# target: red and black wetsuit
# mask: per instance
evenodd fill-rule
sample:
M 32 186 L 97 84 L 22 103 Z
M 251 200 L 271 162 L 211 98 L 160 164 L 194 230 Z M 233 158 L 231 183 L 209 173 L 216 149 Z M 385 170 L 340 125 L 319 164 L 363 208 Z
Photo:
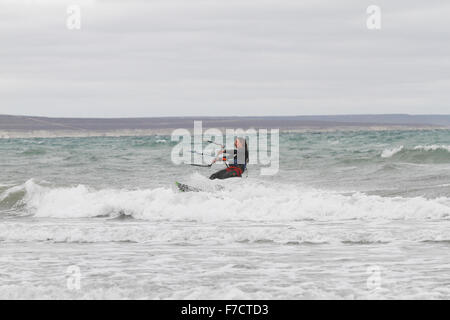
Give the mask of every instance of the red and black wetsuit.
M 226 155 L 233 156 L 231 163 L 228 167 L 213 174 L 210 177 L 211 180 L 216 179 L 225 179 L 235 177 L 242 177 L 243 172 L 246 170 L 246 166 L 249 157 L 248 153 L 248 149 L 246 145 L 245 150 L 244 148 L 231 150 L 229 151 L 224 150 L 224 160 L 226 160 Z M 246 159 L 241 159 L 244 155 Z

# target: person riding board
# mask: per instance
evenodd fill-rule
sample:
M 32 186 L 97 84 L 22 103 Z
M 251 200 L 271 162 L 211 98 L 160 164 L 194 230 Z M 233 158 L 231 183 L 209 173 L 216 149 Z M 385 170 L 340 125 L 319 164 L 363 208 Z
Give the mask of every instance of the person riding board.
M 219 179 L 225 179 L 233 177 L 241 177 L 247 168 L 247 165 L 249 161 L 249 156 L 248 147 L 246 139 L 238 137 L 234 143 L 235 149 L 229 150 L 222 149 L 218 154 L 218 157 L 211 162 L 214 163 L 221 158 L 224 162 L 228 160 L 229 163 L 226 168 L 215 173 L 210 176 L 210 180 Z

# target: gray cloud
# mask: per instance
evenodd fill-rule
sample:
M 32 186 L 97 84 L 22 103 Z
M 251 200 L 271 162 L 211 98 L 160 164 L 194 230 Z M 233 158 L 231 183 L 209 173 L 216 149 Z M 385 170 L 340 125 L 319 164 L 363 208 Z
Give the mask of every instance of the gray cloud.
M 359 1 L 234 0 L 146 1 L 79 1 L 82 11 L 82 30 L 69 32 L 65 25 L 67 5 L 78 1 L 0 1 L 0 113 L 54 116 L 94 116 L 98 117 L 206 115 L 278 115 L 368 113 L 449 113 L 450 93 L 450 3 L 443 1 Z M 375 3 L 382 8 L 382 31 L 369 31 L 366 27 L 366 7 Z

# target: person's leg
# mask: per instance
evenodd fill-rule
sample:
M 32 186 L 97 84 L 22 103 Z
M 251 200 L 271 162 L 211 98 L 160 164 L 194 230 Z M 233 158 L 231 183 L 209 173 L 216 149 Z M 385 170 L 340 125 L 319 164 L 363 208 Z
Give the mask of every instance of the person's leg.
M 225 179 L 233 177 L 239 177 L 241 176 L 241 172 L 239 168 L 231 167 L 230 167 L 219 171 L 211 175 L 210 178 L 211 180 L 218 179 Z
M 225 168 L 225 169 L 219 171 L 211 175 L 210 178 L 211 180 L 218 179 L 225 179 L 231 177 L 230 172 L 226 170 L 229 168 Z

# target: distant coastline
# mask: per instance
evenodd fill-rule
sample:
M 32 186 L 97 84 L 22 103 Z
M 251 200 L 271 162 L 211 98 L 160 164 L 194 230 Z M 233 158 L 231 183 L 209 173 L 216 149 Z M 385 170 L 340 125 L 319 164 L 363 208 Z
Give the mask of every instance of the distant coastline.
M 172 117 L 138 118 L 55 118 L 26 116 L 0 115 L 0 138 L 42 138 L 63 137 L 128 136 L 168 135 L 175 129 L 180 128 L 193 129 L 194 120 L 202 121 L 204 129 L 211 128 L 241 128 L 245 130 L 251 128 L 259 129 L 263 128 L 267 129 L 278 128 L 282 132 L 315 132 L 371 130 L 375 131 L 386 130 L 415 130 L 450 129 L 450 115 L 409 115 L 395 114 L 393 115 L 358 115 L 314 116 L 244 117 Z

